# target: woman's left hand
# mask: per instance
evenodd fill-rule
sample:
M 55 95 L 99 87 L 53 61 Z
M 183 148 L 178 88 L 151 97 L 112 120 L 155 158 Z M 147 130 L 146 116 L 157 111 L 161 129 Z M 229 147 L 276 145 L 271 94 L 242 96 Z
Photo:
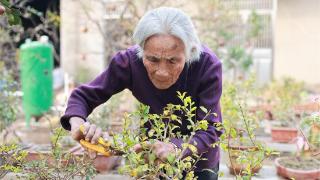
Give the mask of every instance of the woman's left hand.
M 171 143 L 167 143 L 159 141 L 154 142 L 156 143 L 150 144 L 148 142 L 148 149 L 149 147 L 156 156 L 158 160 L 159 158 L 162 161 L 167 161 L 167 158 L 169 154 L 175 154 L 176 152 L 175 146 Z M 133 151 L 135 151 L 137 153 L 141 152 L 143 149 L 142 145 L 141 144 L 137 144 L 133 147 Z
M 176 152 L 175 146 L 171 143 L 167 143 L 159 141 L 156 141 L 153 145 L 152 143 L 151 150 L 153 151 L 157 158 L 161 160 L 162 161 L 167 161 L 168 155 L 171 154 L 175 154 Z

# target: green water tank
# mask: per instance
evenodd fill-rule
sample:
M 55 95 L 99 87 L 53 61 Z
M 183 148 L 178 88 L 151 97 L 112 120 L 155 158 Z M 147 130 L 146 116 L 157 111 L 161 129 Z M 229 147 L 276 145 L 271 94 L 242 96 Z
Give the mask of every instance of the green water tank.
M 52 73 L 53 69 L 53 47 L 48 41 L 48 37 L 42 36 L 39 41 L 34 41 L 28 40 L 20 46 L 20 56 L 21 82 L 23 94 L 23 108 L 26 118 L 27 126 L 30 126 L 30 121 L 31 117 L 36 116 L 36 117 L 41 115 L 49 110 L 53 102 L 53 77 Z

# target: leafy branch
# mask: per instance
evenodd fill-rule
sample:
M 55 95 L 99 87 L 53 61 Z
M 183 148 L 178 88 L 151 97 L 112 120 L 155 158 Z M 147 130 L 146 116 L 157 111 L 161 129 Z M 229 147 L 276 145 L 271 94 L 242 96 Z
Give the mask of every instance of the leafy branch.
M 12 25 L 16 25 L 21 24 L 21 17 L 20 19 L 21 14 L 19 10 L 20 9 L 15 8 L 13 5 L 12 6 L 8 0 L 0 0 L 0 5 L 3 5 L 5 8 L 5 13 L 8 19 L 9 24 Z
M 178 93 L 178 97 L 181 101 L 181 104 L 168 104 L 163 110 L 163 114 L 153 114 L 149 113 L 149 107 L 141 104 L 138 109 L 138 111 L 132 114 L 125 114 L 124 119 L 125 123 L 124 128 L 121 134 L 116 134 L 113 138 L 112 143 L 114 148 L 124 152 L 123 156 L 126 160 L 126 165 L 120 167 L 119 172 L 122 174 L 126 174 L 138 179 L 150 178 L 153 179 L 179 179 L 183 178 L 183 172 L 186 173 L 185 179 L 194 179 L 194 171 L 196 163 L 203 159 L 197 150 L 196 143 L 192 141 L 196 131 L 206 130 L 208 127 L 208 123 L 205 119 L 211 113 L 204 109 L 206 108 L 201 108 L 206 114 L 203 120 L 196 120 L 196 112 L 197 108 L 191 98 L 184 93 L 176 92 Z M 177 149 L 176 153 L 172 154 L 169 154 L 166 161 L 158 159 L 150 147 L 159 140 L 169 144 L 172 138 L 178 138 L 183 141 L 181 149 Z M 189 125 L 187 127 L 191 133 L 186 135 L 181 133 L 179 128 L 187 121 Z M 140 131 L 130 128 L 130 126 L 134 120 L 140 120 Z M 132 147 L 137 144 L 141 144 L 142 148 L 142 152 L 133 152 Z M 190 156 L 186 156 L 188 151 L 192 152 Z
M 93 167 L 93 161 L 89 159 L 88 155 L 83 155 L 79 156 L 74 154 L 70 152 L 65 151 L 60 143 L 61 138 L 67 134 L 67 132 L 61 128 L 56 128 L 53 135 L 51 138 L 51 151 L 46 154 L 42 154 L 39 152 L 40 156 L 37 160 L 30 162 L 25 163 L 23 166 L 23 177 L 31 179 L 44 179 L 63 180 L 67 180 L 72 179 L 76 176 L 80 177 L 81 179 L 93 177 L 96 173 Z

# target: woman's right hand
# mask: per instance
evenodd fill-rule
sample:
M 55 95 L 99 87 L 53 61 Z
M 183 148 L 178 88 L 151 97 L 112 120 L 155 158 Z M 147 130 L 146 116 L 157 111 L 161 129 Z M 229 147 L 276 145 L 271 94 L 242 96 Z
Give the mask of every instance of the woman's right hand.
M 82 118 L 77 117 L 73 117 L 69 120 L 71 127 L 71 134 L 72 138 L 78 141 L 82 140 L 80 139 L 86 139 L 84 140 L 88 141 L 93 144 L 96 144 L 99 137 L 103 136 L 101 135 L 106 136 L 102 133 L 102 129 L 94 124 L 90 124 L 89 122 L 85 122 Z M 97 153 L 92 151 L 89 151 L 89 154 L 90 158 L 94 159 L 95 158 Z M 80 130 L 80 125 L 83 125 L 85 130 L 82 133 Z
M 90 124 L 89 122 L 85 122 L 82 118 L 76 117 L 71 117 L 69 123 L 70 121 L 71 129 L 71 134 L 74 140 L 80 141 L 80 139 L 85 139 L 85 140 L 90 142 L 93 144 L 97 143 L 98 138 L 102 136 L 102 129 L 94 124 Z M 83 125 L 84 127 L 84 132 L 81 132 L 80 129 L 80 125 Z

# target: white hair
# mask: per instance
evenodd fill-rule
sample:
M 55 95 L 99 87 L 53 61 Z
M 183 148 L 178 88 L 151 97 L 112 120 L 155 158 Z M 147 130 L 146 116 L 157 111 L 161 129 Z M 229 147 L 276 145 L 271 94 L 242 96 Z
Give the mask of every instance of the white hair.
M 146 13 L 140 20 L 136 27 L 133 35 L 133 39 L 139 46 L 138 50 L 138 54 L 139 58 L 143 58 L 143 52 L 145 41 L 150 37 L 157 34 L 165 34 L 172 35 L 182 40 L 185 46 L 185 53 L 187 58 L 186 61 L 189 62 L 196 61 L 200 58 L 200 54 L 201 44 L 193 24 L 189 16 L 179 9 L 167 7 L 161 7 L 152 10 Z

